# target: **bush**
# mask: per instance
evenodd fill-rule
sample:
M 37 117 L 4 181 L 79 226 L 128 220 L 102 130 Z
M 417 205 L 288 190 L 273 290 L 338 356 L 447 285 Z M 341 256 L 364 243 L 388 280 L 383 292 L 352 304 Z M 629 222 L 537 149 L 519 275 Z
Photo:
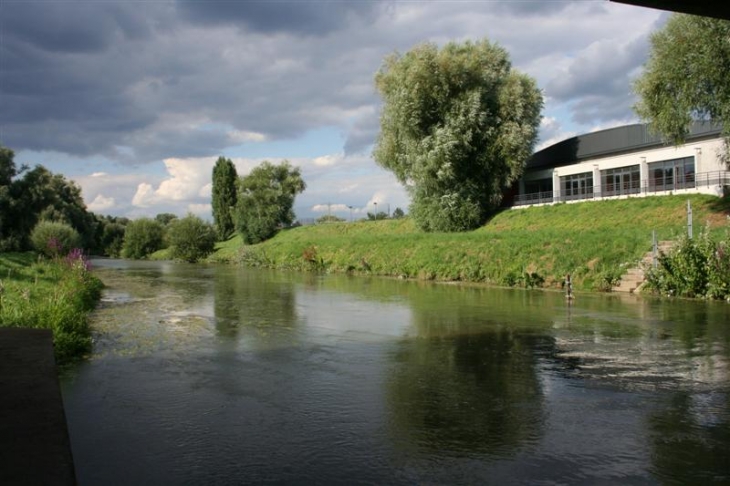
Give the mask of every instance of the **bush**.
M 122 256 L 126 258 L 141 259 L 163 247 L 164 230 L 162 224 L 149 218 L 140 218 L 129 223 L 125 229 L 124 240 L 122 250 Z
M 318 224 L 329 223 L 343 222 L 346 220 L 344 219 L 334 215 L 324 215 L 318 218 L 314 221 Z
M 76 247 L 80 244 L 81 238 L 78 232 L 69 225 L 65 223 L 50 221 L 39 221 L 31 232 L 31 241 L 36 251 L 50 257 L 55 257 Z
M 214 251 L 216 236 L 213 226 L 200 218 L 189 213 L 186 217 L 172 222 L 168 230 L 167 238 L 170 245 L 170 254 L 172 258 L 181 260 L 193 263 L 207 256 Z
M 667 254 L 660 254 L 657 267 L 648 270 L 646 282 L 646 289 L 658 293 L 671 296 L 690 297 L 701 297 L 711 299 L 730 299 L 730 261 L 727 256 L 730 248 L 730 237 L 726 236 L 725 240 L 716 241 L 710 238 L 709 233 L 705 230 L 695 239 L 691 239 L 685 236 L 679 241 L 676 247 Z

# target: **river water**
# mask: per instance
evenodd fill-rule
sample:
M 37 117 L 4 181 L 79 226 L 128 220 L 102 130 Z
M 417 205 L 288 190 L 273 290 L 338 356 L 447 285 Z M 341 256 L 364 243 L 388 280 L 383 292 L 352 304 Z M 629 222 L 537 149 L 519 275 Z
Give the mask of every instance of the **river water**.
M 569 306 L 561 293 L 446 285 L 360 277 L 296 274 L 231 267 L 100 260 L 92 263 L 108 289 L 92 320 L 95 348 L 90 359 L 63 373 L 62 388 L 78 480 L 80 485 L 397 484 L 730 484 L 730 304 L 656 300 L 614 295 L 581 295 Z

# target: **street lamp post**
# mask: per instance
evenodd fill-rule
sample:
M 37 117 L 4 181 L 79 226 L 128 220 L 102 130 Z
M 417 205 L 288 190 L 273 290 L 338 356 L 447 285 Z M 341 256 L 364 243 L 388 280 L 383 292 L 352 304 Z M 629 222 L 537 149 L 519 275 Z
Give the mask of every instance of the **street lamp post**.
M 350 212 L 350 222 L 352 222 L 352 214 L 353 206 L 349 205 L 347 207 L 349 208 Z

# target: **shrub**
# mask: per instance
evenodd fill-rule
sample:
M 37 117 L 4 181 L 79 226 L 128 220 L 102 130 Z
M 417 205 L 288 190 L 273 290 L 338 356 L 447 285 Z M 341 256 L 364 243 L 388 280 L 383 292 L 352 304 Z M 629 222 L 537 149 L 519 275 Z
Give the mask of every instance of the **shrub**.
M 339 222 L 343 222 L 346 220 L 344 219 L 334 215 L 324 215 L 318 218 L 314 221 L 318 224 L 328 223 Z
M 50 257 L 55 257 L 62 253 L 78 246 L 81 239 L 79 233 L 69 225 L 61 222 L 47 221 L 40 221 L 36 225 L 31 233 L 31 241 L 36 251 Z
M 140 218 L 129 223 L 125 229 L 124 240 L 122 248 L 122 256 L 126 258 L 141 259 L 163 247 L 163 242 L 164 230 L 162 224 L 149 218 Z
M 186 217 L 172 222 L 168 230 L 167 238 L 170 245 L 170 253 L 172 258 L 181 260 L 193 263 L 209 255 L 214 249 L 216 238 L 215 230 L 211 224 L 207 223 L 200 218 L 189 213 Z
M 648 290 L 667 295 L 685 297 L 701 297 L 713 299 L 730 299 L 730 261 L 728 261 L 728 248 L 730 244 L 730 239 L 726 236 L 725 240 L 716 241 L 710 238 L 708 231 L 703 230 L 696 239 L 691 239 L 685 236 L 678 242 L 676 247 L 667 254 L 661 254 L 656 268 L 651 268 L 647 273 L 646 286 Z

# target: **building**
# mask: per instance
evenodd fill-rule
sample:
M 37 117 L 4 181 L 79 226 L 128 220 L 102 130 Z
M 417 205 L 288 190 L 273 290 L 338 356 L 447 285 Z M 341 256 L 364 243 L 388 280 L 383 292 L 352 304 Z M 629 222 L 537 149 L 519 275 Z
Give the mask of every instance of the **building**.
M 529 205 L 666 194 L 703 193 L 722 196 L 730 181 L 730 173 L 720 157 L 724 147 L 721 128 L 708 123 L 695 123 L 681 146 L 668 145 L 657 136 L 650 133 L 644 124 L 627 125 L 573 137 L 536 152 L 527 162 L 524 174 L 513 191 L 512 207 Z

